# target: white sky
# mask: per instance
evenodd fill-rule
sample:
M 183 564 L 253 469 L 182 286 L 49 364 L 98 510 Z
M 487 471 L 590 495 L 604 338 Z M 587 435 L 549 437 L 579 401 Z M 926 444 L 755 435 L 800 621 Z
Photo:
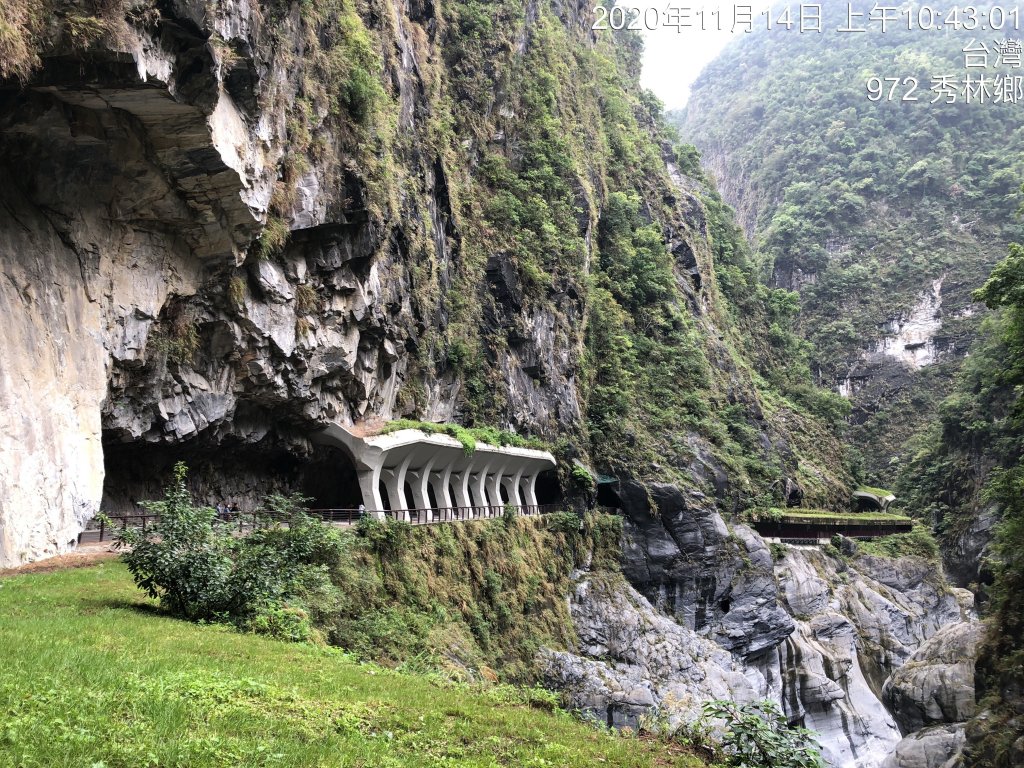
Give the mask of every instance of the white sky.
M 745 33 L 731 31 L 734 15 L 750 8 L 755 16 L 770 6 L 771 0 L 749 0 L 743 3 L 704 0 L 619 0 L 621 5 L 653 9 L 636 19 L 643 30 L 645 17 L 655 29 L 642 31 L 645 44 L 644 66 L 641 81 L 642 85 L 650 89 L 665 103 L 666 109 L 682 108 L 689 96 L 690 86 L 700 73 L 732 39 Z M 677 30 L 675 26 L 664 26 L 665 20 L 674 21 L 680 18 L 666 9 L 688 11 L 686 20 L 694 26 Z M 704 10 L 704 29 L 701 29 L 701 17 L 696 13 Z M 718 17 L 712 16 L 711 11 L 719 11 Z

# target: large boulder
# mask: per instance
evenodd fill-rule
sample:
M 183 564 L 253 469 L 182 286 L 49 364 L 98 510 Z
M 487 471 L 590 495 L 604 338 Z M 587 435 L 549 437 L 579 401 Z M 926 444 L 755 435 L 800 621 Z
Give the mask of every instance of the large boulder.
M 982 636 L 982 626 L 977 622 L 946 625 L 917 649 L 904 665 L 893 673 L 883 688 L 883 696 L 903 732 L 911 733 L 929 725 L 964 722 L 975 713 L 974 666 L 977 646 Z
M 897 745 L 893 753 L 886 758 L 879 768 L 952 768 L 956 765 L 959 753 L 965 741 L 964 725 L 960 723 L 934 726 L 924 729 L 902 739 Z

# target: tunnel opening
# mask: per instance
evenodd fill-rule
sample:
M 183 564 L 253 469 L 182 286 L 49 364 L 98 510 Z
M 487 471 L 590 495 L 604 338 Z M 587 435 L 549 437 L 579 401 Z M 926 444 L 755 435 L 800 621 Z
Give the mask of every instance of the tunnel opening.
M 244 512 L 260 509 L 270 493 L 297 493 L 308 498 L 307 505 L 311 508 L 356 508 L 362 501 L 353 462 L 343 451 L 331 446 L 317 446 L 309 457 L 299 457 L 279 446 L 226 441 L 217 446 L 192 441 L 171 445 L 103 440 L 105 474 L 101 510 L 111 516 L 142 513 L 141 502 L 162 499 L 173 475 L 174 464 L 182 460 L 189 468 L 187 484 L 194 503 L 214 506 L 220 502 L 237 505 Z
M 536 495 L 538 504 L 543 505 L 560 504 L 563 500 L 563 494 L 556 469 L 550 469 L 542 472 L 538 475 L 536 483 Z
M 299 476 L 299 489 L 302 495 L 310 498 L 309 505 L 315 509 L 355 509 L 366 502 L 362 497 L 354 464 L 346 452 L 334 446 L 317 446 L 311 460 L 303 464 Z

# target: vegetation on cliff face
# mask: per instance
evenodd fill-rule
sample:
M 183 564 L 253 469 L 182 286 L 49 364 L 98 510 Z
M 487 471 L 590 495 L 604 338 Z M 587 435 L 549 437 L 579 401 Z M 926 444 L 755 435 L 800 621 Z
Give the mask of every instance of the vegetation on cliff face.
M 968 729 L 967 764 L 981 768 L 1000 768 L 1024 761 L 1024 725 L 1019 714 L 1024 701 L 1024 624 L 1024 462 L 1024 412 L 1021 408 L 1020 389 L 1024 382 L 1024 247 L 1015 244 L 975 296 L 995 311 L 982 326 L 981 334 L 959 376 L 954 391 L 940 406 L 941 422 L 920 437 L 912 469 L 918 480 L 910 486 L 912 502 L 928 511 L 952 552 L 984 511 L 1000 517 L 993 545 L 977 552 L 968 551 L 966 556 L 985 557 L 987 562 L 978 565 L 983 575 L 992 574 L 991 584 L 977 585 L 989 599 L 987 636 L 978 656 L 976 681 L 980 712 Z
M 1024 133 L 1013 104 L 933 102 L 932 76 L 968 74 L 961 49 L 971 41 L 969 31 L 923 32 L 896 28 L 867 34 L 837 33 L 845 21 L 846 4 L 825 5 L 824 34 L 799 34 L 778 28 L 746 35 L 709 66 L 695 86 L 688 111 L 679 118 L 684 138 L 696 144 L 753 241 L 763 281 L 799 293 L 799 312 L 792 322 L 800 338 L 812 343 L 805 353 L 817 380 L 830 389 L 845 381 L 854 407 L 849 440 L 861 450 L 867 477 L 889 485 L 905 466 L 906 456 L 894 463 L 908 437 L 932 419 L 982 318 L 970 296 L 1012 240 L 1020 239 L 1022 224 L 1010 215 L 1020 201 Z M 931 293 L 932 284 L 941 280 L 941 326 L 932 342 L 939 355 L 938 362 L 913 373 L 874 351 L 885 336 Z M 892 100 L 869 101 L 866 83 L 870 76 L 918 78 L 918 101 L 901 101 L 906 89 L 902 84 Z M 868 11 L 872 3 L 856 2 L 853 10 Z
M 243 537 L 216 519 L 214 510 L 194 505 L 185 486 L 185 467 L 180 464 L 163 500 L 146 504 L 161 517 L 146 533 L 128 528 L 122 535 L 123 558 L 139 587 L 173 615 L 193 620 L 226 622 L 240 628 L 291 640 L 317 640 L 347 649 L 366 659 L 416 663 L 427 669 L 444 668 L 457 677 L 475 677 L 485 666 L 499 669 L 505 678 L 528 683 L 539 647 L 563 649 L 573 646 L 572 624 L 565 596 L 570 592 L 571 574 L 578 568 L 615 571 L 618 567 L 621 518 L 602 514 L 556 513 L 542 517 L 519 517 L 511 512 L 499 519 L 415 528 L 405 523 L 364 518 L 352 530 L 342 531 L 305 515 L 298 500 L 274 495 L 267 501 L 267 525 Z

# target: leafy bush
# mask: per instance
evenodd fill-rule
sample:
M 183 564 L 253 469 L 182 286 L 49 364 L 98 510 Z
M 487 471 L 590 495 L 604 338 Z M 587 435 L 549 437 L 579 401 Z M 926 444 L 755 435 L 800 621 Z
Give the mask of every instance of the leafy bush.
M 570 534 L 579 533 L 581 525 L 581 518 L 576 513 L 567 511 L 558 511 L 546 516 L 545 520 L 548 530 L 559 533 Z
M 587 490 L 592 490 L 595 485 L 594 479 L 586 468 L 578 464 L 573 464 L 570 474 L 575 485 L 579 488 Z
M 226 621 L 240 628 L 295 640 L 309 639 L 314 632 L 301 604 L 306 596 L 315 596 L 318 605 L 330 604 L 335 591 L 327 575 L 342 554 L 340 532 L 306 515 L 302 507 L 302 497 L 269 496 L 267 515 L 279 522 L 237 539 L 226 526 L 218 523 L 214 509 L 194 505 L 186 486 L 187 467 L 179 461 L 174 470 L 174 481 L 161 501 L 142 503 L 145 508 L 160 517 L 146 532 L 128 528 L 119 535 L 118 543 L 124 550 L 122 557 L 138 586 L 171 613 L 191 620 Z
M 919 557 L 937 563 L 939 559 L 940 554 L 938 545 L 930 529 L 925 525 L 919 522 L 915 522 L 911 532 L 894 534 L 873 540 L 858 543 L 859 550 L 868 554 L 879 555 L 886 557 L 897 558 L 910 556 Z
M 786 719 L 773 702 L 767 700 L 740 705 L 730 701 L 716 700 L 704 704 L 702 722 L 709 724 L 717 720 L 725 721 L 725 728 L 721 741 L 721 748 L 728 765 L 744 768 L 826 768 L 812 732 L 800 727 L 790 727 Z
M 411 525 L 405 521 L 388 519 L 378 520 L 368 517 L 363 517 L 357 522 L 356 531 L 358 535 L 368 540 L 374 552 L 382 556 L 395 556 L 407 548 L 411 534 Z

